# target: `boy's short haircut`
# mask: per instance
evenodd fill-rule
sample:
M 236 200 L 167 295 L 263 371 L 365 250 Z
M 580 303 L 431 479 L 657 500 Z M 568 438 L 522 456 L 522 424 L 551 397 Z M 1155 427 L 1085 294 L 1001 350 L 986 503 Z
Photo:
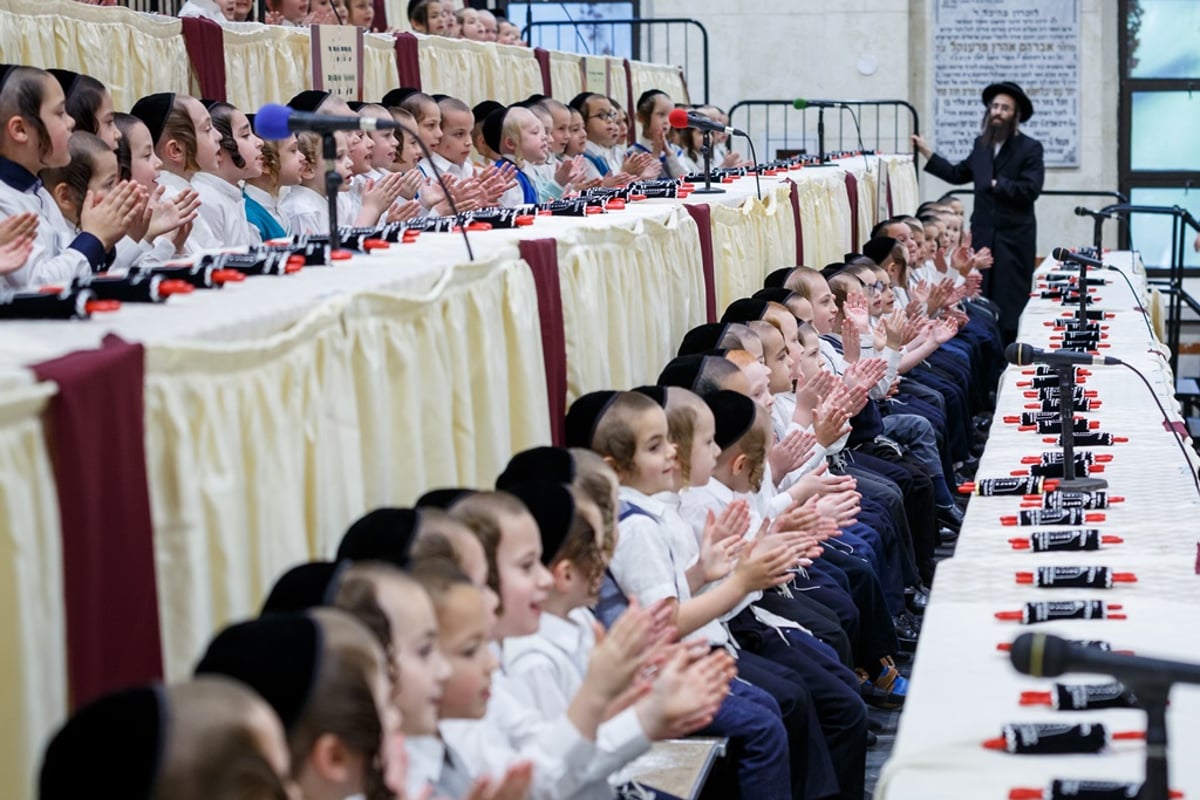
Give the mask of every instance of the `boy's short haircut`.
M 554 111 L 569 111 L 570 109 L 567 105 L 556 99 L 551 97 L 545 97 L 533 105 L 545 110 L 548 114 Z
M 742 323 L 728 323 L 718 343 L 718 347 L 726 349 L 734 349 L 747 350 L 746 345 L 749 339 L 758 340 L 758 336 L 748 324 Z
M 613 502 L 613 485 L 620 483 L 614 470 L 593 450 L 582 448 L 569 448 L 575 465 L 575 478 L 571 485 L 579 491 L 599 509 L 604 531 L 602 547 L 605 560 L 610 560 L 616 547 L 616 532 L 617 510 Z
M 773 301 L 769 301 L 762 319 L 776 326 L 783 334 L 783 320 L 787 317 L 795 318 L 786 305 Z
M 443 114 L 449 111 L 472 114 L 472 109 L 464 102 L 457 98 L 449 96 L 445 96 L 440 99 L 437 102 Z
M 637 443 L 632 421 L 634 417 L 661 408 L 654 400 L 642 394 L 634 392 L 620 392 L 614 398 L 597 424 L 592 439 L 592 449 L 603 457 L 611 459 L 617 472 L 627 472 L 632 470 Z
M 584 514 L 580 513 L 581 504 L 593 506 L 600 513 L 597 506 L 585 492 L 572 487 L 571 491 L 575 504 L 575 508 L 570 527 L 560 546 L 547 565 L 552 569 L 557 563 L 566 561 L 585 574 L 589 581 L 597 581 L 607 567 L 609 557 L 605 551 L 604 541 L 608 538 L 604 531 L 597 531 Z
M 400 108 L 411 114 L 415 122 L 419 124 L 423 121 L 422 111 L 429 104 L 437 105 L 433 98 L 429 95 L 418 91 L 410 94 L 400 103 Z
M 788 277 L 784 287 L 803 296 L 807 299 L 812 300 L 812 289 L 819 279 L 823 284 L 825 279 L 817 269 L 806 266 L 797 266 Z
M 450 592 L 457 586 L 466 586 L 475 588 L 469 577 L 465 574 L 455 560 L 447 558 L 432 558 L 414 567 L 412 576 L 428 594 L 435 610 L 440 611 L 443 607 Z
M 33 67 L 15 66 L 6 75 L 0 91 L 0 142 L 4 140 L 7 121 L 15 116 L 19 116 L 38 133 L 39 147 L 39 155 L 44 158 L 50 153 L 52 146 L 47 129 L 39 116 L 45 92 L 45 80 L 55 80 L 50 73 Z

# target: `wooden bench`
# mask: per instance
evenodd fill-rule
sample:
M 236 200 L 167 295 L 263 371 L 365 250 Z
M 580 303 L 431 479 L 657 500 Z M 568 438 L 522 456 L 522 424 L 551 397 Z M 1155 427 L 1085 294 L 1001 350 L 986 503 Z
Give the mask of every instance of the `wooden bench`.
M 657 790 L 685 800 L 697 800 L 712 769 L 715 761 L 725 755 L 727 739 L 717 738 L 693 737 L 655 742 L 650 750 L 628 766 L 627 773 L 630 779 Z

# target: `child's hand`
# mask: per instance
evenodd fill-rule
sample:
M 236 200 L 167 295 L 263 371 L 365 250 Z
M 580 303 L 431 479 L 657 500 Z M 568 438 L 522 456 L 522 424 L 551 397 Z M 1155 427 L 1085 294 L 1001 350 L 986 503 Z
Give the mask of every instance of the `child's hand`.
M 794 564 L 792 549 L 788 544 L 768 535 L 770 528 L 770 520 L 764 520 L 757 536 L 749 545 L 734 571 L 732 579 L 738 581 L 739 586 L 745 594 L 774 587 L 787 582 L 790 578 L 789 570 Z
M 577 171 L 582 169 L 582 156 L 575 156 L 575 157 L 564 160 L 558 164 L 554 174 L 554 179 L 557 184 L 562 187 L 566 187 L 572 183 Z
M 829 406 L 824 404 L 813 411 L 813 431 L 816 436 L 818 443 L 827 448 L 831 446 L 843 436 L 851 432 L 851 427 L 848 423 L 849 415 L 846 410 L 835 404 Z
M 386 223 L 391 224 L 401 222 L 419 216 L 422 211 L 421 204 L 415 200 L 408 200 L 402 203 L 397 202 L 392 205 L 387 214 Z
M 641 657 L 645 652 L 651 637 L 652 621 L 650 612 L 632 602 L 606 633 L 597 622 L 595 626 L 596 642 L 589 660 L 581 695 L 588 688 L 602 705 L 607 705 L 630 685 L 641 666 Z
M 399 196 L 407 200 L 414 200 L 418 192 L 422 191 L 424 184 L 424 178 L 418 169 L 412 169 L 400 174 L 404 176 L 401 186 Z
M 490 777 L 484 776 L 477 779 L 463 800 L 526 800 L 532 782 L 533 772 L 533 762 L 523 761 L 510 766 L 502 778 L 494 784 Z
M 810 431 L 793 430 L 771 448 L 768 458 L 773 476 L 779 480 L 789 473 L 803 466 L 812 456 L 816 438 Z
M 839 528 L 854 524 L 857 520 L 857 514 L 860 508 L 860 495 L 856 492 L 842 492 L 840 493 L 827 495 L 818 501 L 817 508 L 821 515 L 836 522 Z
M 699 562 L 702 570 L 704 584 L 723 579 L 734 569 L 734 564 L 742 544 L 742 537 L 749 525 L 750 519 L 747 501 L 736 501 L 725 508 L 719 520 L 711 510 L 707 513 L 705 525 L 700 544 Z
M 843 305 L 843 311 L 846 318 L 853 321 L 859 333 L 869 330 L 869 302 L 864 294 L 856 292 L 847 297 Z
M 368 183 L 368 187 L 363 194 L 361 210 L 354 224 L 358 226 L 374 226 L 400 196 L 404 181 L 404 174 L 392 172 L 377 180 Z
M 174 246 L 176 254 L 182 252 L 193 227 L 193 222 L 189 221 L 176 229 L 170 236 L 169 240 Z
M 893 313 L 883 318 L 878 328 L 884 329 L 886 347 L 897 351 L 904 345 L 904 330 L 907 319 L 905 313 L 902 309 L 894 309 Z
M 140 211 L 139 198 L 146 193 L 136 184 L 130 181 L 123 181 L 100 199 L 91 191 L 87 192 L 80 216 L 80 227 L 82 231 L 90 233 L 99 239 L 105 251 L 109 251 L 125 234 Z
M 825 399 L 839 382 L 837 378 L 830 370 L 820 369 L 814 376 L 805 379 L 802 386 L 797 388 L 819 403 Z M 797 404 L 798 409 L 801 404 Z
M 194 221 L 200 207 L 200 197 L 193 189 L 186 189 L 167 202 L 161 202 L 162 187 L 158 188 L 152 200 L 152 213 L 150 223 L 145 235 L 144 239 L 150 241 L 177 230 L 183 225 L 187 225 Z
M 732 658 L 723 650 L 711 651 L 702 641 L 675 646 L 655 678 L 652 691 L 638 706 L 638 716 L 649 738 L 659 740 L 685 736 L 709 724 L 728 692 L 729 683 L 736 673 Z
M 23 267 L 28 259 L 36 237 L 34 233 L 27 232 L 9 239 L 0 245 L 0 275 L 7 275 Z
M 38 226 L 38 215 L 32 212 L 27 212 L 9 217 L 0 222 L 0 247 L 13 241 L 30 237 L 36 237 Z
M 859 327 L 854 320 L 847 316 L 843 321 L 841 328 L 844 360 L 849 364 L 856 364 L 861 359 L 861 336 Z M 848 308 L 849 298 L 846 303 Z

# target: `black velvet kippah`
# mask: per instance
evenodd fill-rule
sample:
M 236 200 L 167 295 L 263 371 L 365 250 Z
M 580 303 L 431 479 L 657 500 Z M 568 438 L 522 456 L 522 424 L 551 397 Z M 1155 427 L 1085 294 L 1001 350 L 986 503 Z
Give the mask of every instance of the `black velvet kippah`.
M 740 298 L 729 305 L 722 316 L 721 321 L 727 323 L 735 322 L 743 323 L 762 319 L 767 309 L 767 301 L 750 298 Z
M 80 79 L 80 74 L 73 71 L 53 68 L 47 70 L 57 81 L 60 85 L 66 98 L 70 97 L 72 91 Z
M 506 491 L 515 486 L 540 481 L 548 481 L 558 483 L 570 483 L 576 478 L 576 471 L 574 458 L 566 448 L 542 446 L 525 450 L 513 456 L 496 481 L 496 490 Z
M 258 693 L 276 712 L 286 731 L 291 731 L 303 714 L 318 676 L 323 645 L 323 637 L 318 623 L 310 617 L 299 613 L 269 615 L 227 627 L 212 640 L 195 670 L 195 675 L 220 674 L 239 680 Z
M 495 153 L 500 153 L 504 121 L 510 108 L 502 107 L 489 113 L 482 123 L 482 134 L 485 142 Z
M 330 95 L 328 91 L 312 90 L 304 90 L 296 95 L 288 101 L 287 106 L 293 110 L 312 113 L 316 112 L 319 108 Z
M 567 447 L 577 447 L 591 449 L 593 436 L 604 414 L 619 393 L 609 389 L 585 394 L 573 402 L 566 415 L 565 432 L 565 443 Z
M 548 566 L 552 564 L 566 539 L 571 527 L 575 512 L 575 503 L 571 493 L 563 484 L 545 481 L 512 486 L 507 490 L 522 501 L 537 523 L 543 547 L 541 557 L 542 563 Z
M 880 236 L 872 239 L 863 246 L 863 254 L 879 265 L 888 258 L 898 241 L 891 237 L 884 237 Z
M 710 356 L 700 354 L 692 354 L 678 357 L 669 361 L 658 377 L 657 384 L 664 387 L 675 386 L 685 388 L 693 391 L 704 365 L 704 360 Z
M 472 112 L 475 124 L 480 124 L 494 111 L 505 108 L 503 104 L 493 100 L 484 100 L 472 108 Z
M 645 385 L 634 387 L 632 391 L 649 397 L 659 405 L 665 409 L 667 400 L 667 394 L 666 387 L 654 385 Z
M 312 608 L 332 605 L 333 597 L 336 591 L 339 576 L 344 564 L 324 561 L 299 564 L 286 571 L 275 583 L 268 595 L 261 611 L 261 615 L 276 613 L 299 612 Z
M 4 63 L 6 64 L 0 64 L 0 89 L 2 89 L 10 73 L 15 69 L 17 65 L 10 64 Z
M 707 395 L 703 398 L 712 411 L 715 421 L 715 440 L 718 446 L 725 449 L 736 443 L 751 429 L 756 419 L 757 407 L 752 399 L 736 391 L 720 390 Z
M 100 698 L 77 711 L 54 736 L 45 750 L 39 777 L 38 800 L 77 800 L 82 797 L 124 798 L 149 800 L 165 753 L 169 721 L 168 701 L 161 685 L 155 684 L 116 692 Z
M 706 323 L 693 328 L 685 334 L 679 348 L 677 355 L 682 356 L 697 354 L 716 348 L 727 329 L 727 323 Z
M 420 521 L 420 511 L 416 509 L 383 507 L 368 512 L 353 523 L 342 538 L 337 551 L 337 558 L 353 561 L 373 560 L 386 562 L 401 568 L 408 567 L 411 549 Z
M 568 105 L 583 114 L 584 112 L 584 108 L 588 99 L 595 95 L 595 93 L 587 91 L 583 91 L 572 98 Z
M 782 288 L 765 288 L 757 291 L 751 298 L 754 299 L 783 304 L 795 293 L 790 290 Z
M 351 110 L 357 113 L 367 104 L 360 101 L 351 100 L 346 102 Z
M 175 93 L 157 93 L 139 99 L 132 108 L 130 113 L 141 120 L 147 127 L 151 135 L 153 143 L 157 145 L 161 139 L 167 117 L 173 108 L 176 97 Z
M 477 493 L 478 490 L 462 487 L 432 489 L 419 497 L 415 505 L 416 509 L 431 508 L 445 510 L 449 508 L 461 499 Z
M 414 94 L 419 93 L 419 89 L 408 87 L 401 87 L 389 91 L 382 97 L 381 104 L 387 108 L 400 107 L 407 98 Z
M 764 288 L 783 288 L 788 277 L 796 268 L 794 267 L 784 267 L 773 271 L 766 276 L 763 283 Z

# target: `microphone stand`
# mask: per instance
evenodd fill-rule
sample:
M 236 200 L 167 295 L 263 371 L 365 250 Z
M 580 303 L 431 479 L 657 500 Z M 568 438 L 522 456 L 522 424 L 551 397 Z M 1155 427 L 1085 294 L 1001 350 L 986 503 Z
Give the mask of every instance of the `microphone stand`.
M 1107 488 L 1108 484 L 1106 480 L 1097 478 L 1076 476 L 1073 420 L 1074 412 L 1073 389 L 1073 366 L 1069 364 L 1055 364 L 1054 368 L 1058 379 L 1059 395 L 1059 409 L 1062 432 L 1061 436 L 1063 455 L 1063 478 L 1058 485 L 1061 490 L 1076 491 L 1093 491 Z
M 824 114 L 825 106 L 821 104 L 818 108 L 818 123 L 817 127 L 818 133 L 819 163 L 815 164 L 806 165 L 806 167 L 827 167 L 834 166 L 825 151 L 825 133 Z
M 711 184 L 712 156 L 712 135 L 710 130 L 704 130 L 702 133 L 702 150 L 704 157 L 705 184 L 703 188 L 693 190 L 692 194 L 712 194 L 725 193 L 726 189 L 718 187 L 713 188 Z
M 1154 678 L 1123 681 L 1136 699 L 1136 704 L 1146 712 L 1147 720 L 1146 733 L 1145 782 L 1138 796 L 1142 800 L 1169 800 L 1168 731 L 1166 713 L 1172 683 L 1169 678 Z
M 334 132 L 323 133 L 323 155 L 328 168 L 325 177 L 325 188 L 327 197 L 329 221 L 329 238 L 331 255 L 340 248 L 340 241 L 337 202 L 339 190 L 343 180 L 335 168 L 337 157 L 337 146 Z

